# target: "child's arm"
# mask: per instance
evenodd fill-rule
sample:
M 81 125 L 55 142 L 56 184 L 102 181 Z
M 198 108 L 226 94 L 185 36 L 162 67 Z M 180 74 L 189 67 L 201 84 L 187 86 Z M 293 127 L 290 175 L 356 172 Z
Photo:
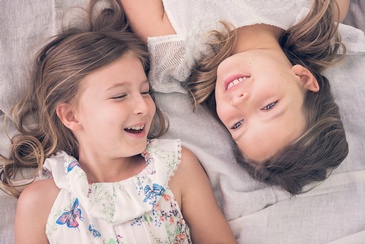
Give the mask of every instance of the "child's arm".
M 164 10 L 163 4 L 161 0 L 120 0 L 129 22 L 134 32 L 146 43 L 148 37 L 168 35 L 171 34 L 176 34 Z
M 46 221 L 59 191 L 52 179 L 32 183 L 31 185 L 27 186 L 21 194 L 18 201 L 17 205 L 15 223 L 15 243 L 24 244 L 22 243 L 33 244 L 49 243 L 45 233 Z
M 336 8 L 334 12 L 335 16 L 335 20 L 337 20 L 337 15 L 339 19 L 340 24 L 342 22 L 343 22 L 348 12 L 350 4 L 350 0 L 336 0 L 337 3 L 339 8 L 339 14 Z
M 208 178 L 196 157 L 192 152 L 185 148 L 182 149 L 182 160 L 180 165 L 172 179 L 173 181 L 171 185 L 172 190 L 180 189 L 181 196 L 177 196 L 181 199 L 180 205 L 183 215 L 190 228 L 192 240 L 193 243 L 237 243 L 228 224 L 223 214 L 218 206 L 211 187 Z

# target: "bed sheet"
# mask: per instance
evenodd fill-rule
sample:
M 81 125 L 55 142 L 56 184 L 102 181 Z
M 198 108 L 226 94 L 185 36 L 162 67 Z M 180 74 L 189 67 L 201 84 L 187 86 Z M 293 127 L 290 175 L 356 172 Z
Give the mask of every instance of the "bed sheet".
M 365 237 L 365 158 L 365 111 L 363 107 L 365 100 L 365 51 L 351 52 L 340 66 L 329 70 L 327 74 L 332 81 L 336 99 L 340 107 L 350 146 L 350 154 L 340 167 L 326 180 L 307 193 L 294 197 L 283 191 L 252 180 L 244 170 L 235 163 L 231 152 L 230 141 L 225 129 L 210 117 L 209 113 L 200 108 L 193 114 L 187 95 L 174 93 L 156 95 L 158 104 L 169 117 L 171 130 L 163 137 L 172 138 L 181 138 L 185 146 L 189 148 L 198 156 L 210 179 L 216 196 L 239 242 L 246 243 L 364 243 Z M 19 0 L 3 2 L 0 12 L 0 90 L 0 109 L 7 114 L 9 105 L 13 103 L 21 93 L 19 89 L 25 81 L 24 76 L 28 66 L 29 59 L 38 47 L 37 43 L 47 37 L 56 33 L 59 29 L 63 11 L 71 6 L 78 5 L 85 6 L 87 0 L 34 0 L 26 2 Z M 9 244 L 13 243 L 13 223 L 15 212 L 16 200 L 0 191 L 0 243 Z M 364 30 L 365 3 L 361 0 L 353 0 L 345 22 L 358 28 Z M 9 143 L 4 126 L 0 126 L 0 151 L 6 153 Z M 9 128 L 11 134 L 15 132 Z

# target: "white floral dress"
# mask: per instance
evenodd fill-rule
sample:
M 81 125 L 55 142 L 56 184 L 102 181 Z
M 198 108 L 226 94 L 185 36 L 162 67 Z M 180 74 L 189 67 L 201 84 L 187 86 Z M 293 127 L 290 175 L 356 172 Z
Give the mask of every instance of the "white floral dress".
M 145 159 L 147 166 L 142 172 L 135 176 L 119 182 L 109 183 L 99 183 L 89 184 L 85 172 L 81 169 L 77 160 L 63 152 L 61 152 L 45 161 L 44 169 L 51 171 L 56 184 L 60 190 L 47 221 L 46 234 L 50 243 L 180 243 L 191 243 L 189 229 L 183 218 L 181 211 L 168 184 L 170 179 L 179 165 L 181 157 L 181 142 L 177 140 L 150 140 L 142 155 Z

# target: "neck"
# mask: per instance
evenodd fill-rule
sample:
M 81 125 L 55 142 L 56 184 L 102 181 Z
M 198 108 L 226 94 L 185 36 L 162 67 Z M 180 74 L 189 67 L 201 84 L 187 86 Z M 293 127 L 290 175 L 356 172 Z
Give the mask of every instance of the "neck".
M 279 43 L 279 39 L 283 32 L 283 30 L 277 27 L 268 25 L 258 24 L 259 25 L 246 26 L 238 28 L 237 33 L 237 41 L 235 46 L 233 50 L 233 54 L 234 54 L 252 49 L 281 49 Z
M 124 158 L 108 159 L 104 159 L 93 157 L 94 158 L 88 157 L 86 158 L 81 155 L 79 160 L 81 168 L 85 171 L 89 183 L 104 182 L 116 182 L 124 180 L 136 175 L 142 171 L 146 166 L 144 158 L 140 155 L 129 157 Z

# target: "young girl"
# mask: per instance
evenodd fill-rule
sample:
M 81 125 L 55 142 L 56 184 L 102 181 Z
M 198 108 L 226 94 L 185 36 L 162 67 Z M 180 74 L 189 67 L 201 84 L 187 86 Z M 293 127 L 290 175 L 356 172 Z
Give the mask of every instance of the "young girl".
M 111 0 L 112 8 L 104 9 L 95 19 L 90 17 L 90 28 L 86 30 L 71 29 L 53 38 L 39 53 L 29 93 L 14 109 L 14 116 L 20 135 L 13 138 L 12 152 L 2 172 L 4 182 L 11 190 L 11 180 L 21 167 L 33 167 L 52 174 L 52 179 L 37 181 L 28 186 L 19 196 L 15 225 L 15 243 L 56 243 L 60 242 L 85 243 L 192 243 L 235 243 L 234 237 L 215 200 L 208 179 L 195 156 L 181 145 L 180 140 L 166 140 L 150 139 L 162 134 L 165 129 L 165 122 L 159 110 L 155 106 L 146 74 L 149 68 L 148 55 L 145 45 L 129 32 L 119 3 Z M 28 114 L 34 119 L 34 125 L 26 126 Z M 90 16 L 94 13 L 96 1 L 90 3 Z
M 232 136 L 237 161 L 246 168 L 252 177 L 267 184 L 278 186 L 292 194 L 301 193 L 305 185 L 325 179 L 330 171 L 339 165 L 347 155 L 348 147 L 338 108 L 331 94 L 328 80 L 323 75 L 324 70 L 341 60 L 344 54 L 336 56 L 342 46 L 335 21 L 344 18 L 349 1 L 341 1 L 346 11 L 339 11 L 334 0 L 315 0 L 310 7 L 307 1 L 275 1 L 268 2 L 243 0 L 215 3 L 204 1 L 197 2 L 186 0 L 178 4 L 164 1 L 164 7 L 161 1 L 148 2 L 153 6 L 136 7 L 139 1 L 121 0 L 135 32 L 146 41 L 149 36 L 149 46 L 152 57 L 159 57 L 154 62 L 151 79 L 153 86 L 163 92 L 172 88 L 180 92 L 184 86 L 192 97 L 194 105 L 204 104 L 217 116 Z M 205 38 L 205 31 L 215 29 L 213 37 Z M 163 58 L 159 52 L 163 47 L 168 56 Z M 224 29 L 220 28 L 217 19 L 224 21 Z M 178 70 L 171 68 L 168 64 L 174 64 Z M 164 77 L 169 77 L 170 82 L 166 82 Z M 179 87 L 180 81 L 187 81 Z M 169 35 L 165 37 L 155 37 L 161 35 Z M 230 23 L 238 30 L 231 28 Z M 195 24 L 191 25 L 191 19 Z

